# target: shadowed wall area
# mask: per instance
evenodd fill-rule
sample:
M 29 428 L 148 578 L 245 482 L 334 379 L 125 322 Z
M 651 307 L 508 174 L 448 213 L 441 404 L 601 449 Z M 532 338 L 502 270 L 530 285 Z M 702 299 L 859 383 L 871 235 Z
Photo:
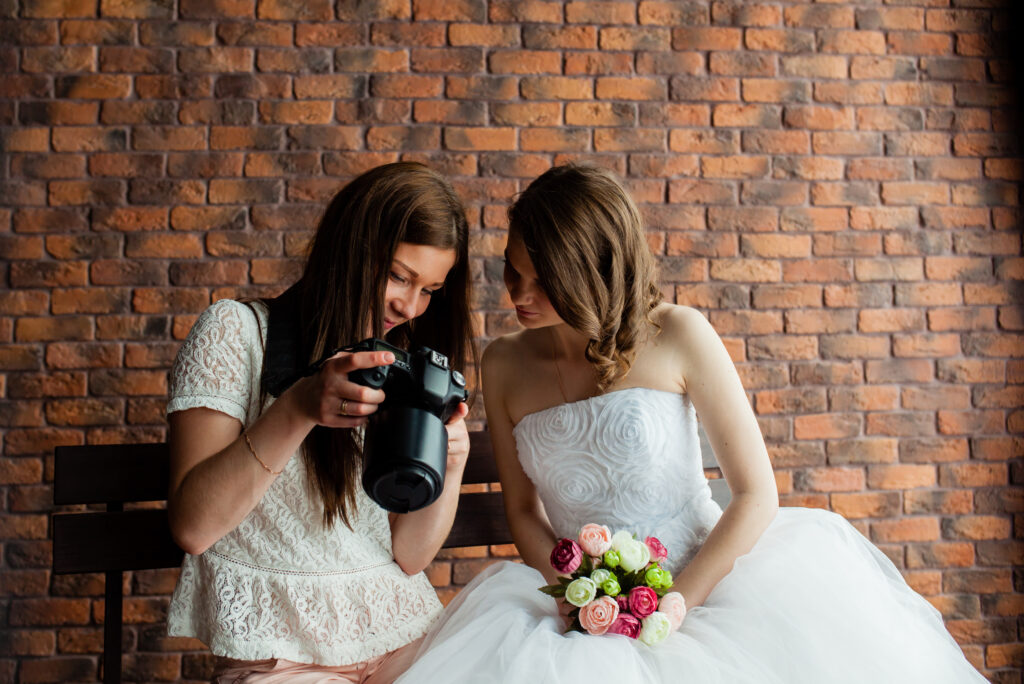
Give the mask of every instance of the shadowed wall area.
M 783 504 L 829 508 L 845 516 L 899 566 L 910 584 L 938 608 L 967 655 L 994 683 L 1021 683 L 1024 535 L 1021 455 L 1024 349 L 1019 342 L 1021 253 L 1017 96 L 1009 34 L 1020 18 L 999 0 L 567 2 L 490 0 L 0 0 L 0 500 L 0 681 L 20 682 L 96 681 L 102 629 L 102 575 L 54 576 L 50 573 L 53 449 L 56 445 L 163 440 L 168 367 L 198 313 L 219 298 L 276 294 L 289 284 L 326 199 L 355 174 L 386 161 L 420 159 L 449 176 L 469 208 L 480 342 L 517 327 L 500 279 L 507 205 L 530 180 L 557 162 L 587 160 L 621 173 L 646 215 L 666 298 L 705 311 L 737 363 L 769 445 Z M 208 680 L 212 658 L 197 641 L 167 638 L 163 621 L 178 571 L 145 571 L 126 578 L 125 678 L 134 681 Z M 515 549 L 499 546 L 446 552 L 427 572 L 446 601 L 482 567 Z

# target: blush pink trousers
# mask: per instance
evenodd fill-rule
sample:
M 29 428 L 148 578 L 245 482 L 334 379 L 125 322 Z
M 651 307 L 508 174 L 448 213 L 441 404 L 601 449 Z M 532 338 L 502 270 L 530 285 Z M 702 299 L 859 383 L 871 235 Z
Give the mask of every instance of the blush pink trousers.
M 219 659 L 214 673 L 213 684 L 317 684 L 335 683 L 358 684 L 390 684 L 410 666 L 421 642 L 422 638 L 398 649 L 360 663 L 340 666 L 327 666 L 298 663 L 282 659 L 273 659 L 254 661 L 243 661 Z

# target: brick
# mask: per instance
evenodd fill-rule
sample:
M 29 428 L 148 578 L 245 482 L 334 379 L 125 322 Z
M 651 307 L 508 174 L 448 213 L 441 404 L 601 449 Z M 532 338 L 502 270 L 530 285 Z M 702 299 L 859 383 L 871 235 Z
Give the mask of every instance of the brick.
M 594 131 L 593 138 L 594 149 L 600 152 L 609 151 L 654 152 L 660 152 L 665 150 L 664 130 L 656 129 L 649 129 L 635 128 L 624 130 L 618 129 L 614 130 L 601 128 Z
M 519 27 L 487 24 L 450 24 L 448 28 L 448 35 L 449 43 L 454 46 L 510 47 L 520 45 L 520 32 Z
M 634 76 L 630 78 L 606 77 L 599 77 L 596 81 L 594 95 L 598 99 L 633 100 L 664 100 L 667 94 L 667 86 L 663 79 L 651 77 L 642 77 Z M 524 96 L 526 96 L 526 86 L 524 82 Z
M 825 154 L 859 156 L 877 156 L 882 154 L 882 136 L 876 133 L 866 132 L 821 131 L 812 133 L 812 147 L 815 154 Z
M 334 19 L 333 3 L 328 0 L 257 0 L 257 18 L 268 20 L 305 21 L 322 21 Z
M 670 96 L 673 101 L 688 101 L 693 102 L 710 101 L 721 102 L 719 101 L 732 102 L 740 100 L 740 94 L 739 79 L 727 77 L 709 77 L 701 78 L 685 76 L 675 76 L 670 81 Z
M 559 99 L 574 100 L 584 100 L 593 98 L 594 94 L 593 84 L 589 80 L 554 76 L 542 76 L 532 77 L 523 78 L 520 86 L 523 98 L 534 100 L 555 100 Z
M 592 26 L 552 26 L 540 24 L 522 26 L 522 34 L 523 46 L 530 49 L 579 50 L 593 49 L 597 47 L 597 29 Z
M 785 56 L 780 58 L 780 75 L 785 76 L 815 79 L 845 79 L 849 71 L 848 61 L 846 57 L 835 55 L 818 55 L 810 56 L 800 55 L 798 56 Z
M 762 50 L 772 52 L 795 53 L 813 52 L 815 48 L 814 32 L 794 29 L 756 28 L 752 28 L 745 31 L 745 48 L 752 50 Z
M 91 372 L 90 380 L 90 392 L 94 395 L 100 396 L 137 395 L 151 395 L 162 396 L 166 394 L 167 389 L 166 374 L 161 371 L 109 369 L 98 369 Z
M 623 2 L 568 2 L 565 7 L 565 18 L 568 23 L 603 24 L 635 24 L 637 9 L 635 3 Z
M 797 470 L 794 476 L 794 486 L 799 490 L 805 491 L 828 492 L 856 491 L 864 489 L 864 470 L 859 468 L 818 468 Z
M 784 181 L 752 181 L 742 183 L 741 200 L 744 204 L 785 206 L 800 205 L 806 203 L 807 193 L 807 184 L 802 182 Z
M 826 403 L 824 391 L 820 388 L 791 388 L 779 390 L 763 391 L 755 394 L 755 407 L 758 415 L 802 412 L 819 412 L 824 410 Z M 777 321 L 775 326 L 762 326 L 763 330 L 755 328 L 751 330 L 751 334 L 762 334 L 781 331 L 781 322 Z M 724 332 L 744 332 L 736 329 L 730 330 L 728 326 L 722 327 L 716 321 L 720 318 L 716 317 L 712 321 L 717 330 Z M 739 321 L 745 321 L 747 317 L 741 317 Z
M 446 149 L 457 150 L 510 150 L 515 148 L 515 131 L 511 128 L 472 128 L 446 127 L 443 131 L 444 144 Z
M 671 150 L 677 152 L 716 154 L 726 154 L 739 151 L 739 137 L 735 131 L 710 130 L 706 129 L 672 129 L 669 134 L 669 145 Z
M 925 319 L 924 312 L 918 309 L 896 309 L 886 308 L 884 309 L 864 309 L 858 312 L 858 329 L 862 332 L 892 332 L 912 330 L 919 330 L 924 327 Z
M 414 21 L 444 21 L 483 22 L 486 17 L 485 3 L 481 0 L 422 0 L 413 0 L 412 7 L 412 13 Z
M 746 52 L 713 52 L 709 54 L 708 69 L 710 73 L 726 75 L 743 76 L 772 76 L 776 74 L 775 61 L 771 55 Z
M 693 50 L 704 51 L 737 50 L 741 47 L 743 32 L 739 28 L 699 26 L 695 27 L 675 28 L 672 32 L 672 48 L 678 50 Z
M 601 50 L 666 51 L 671 49 L 672 41 L 671 33 L 667 28 L 649 27 L 606 27 L 600 29 L 598 46 Z
M 770 207 L 708 207 L 708 229 L 715 231 L 765 232 L 771 232 L 777 230 L 779 222 L 777 209 Z M 755 239 L 754 245 L 760 244 Z M 771 241 L 772 237 L 764 239 Z
M 944 539 L 957 539 L 977 541 L 982 540 L 1008 539 L 1012 534 L 1011 521 L 1008 517 L 986 516 L 976 515 L 974 516 L 961 516 L 954 518 L 947 518 L 942 521 L 942 534 Z
M 696 76 L 704 73 L 704 59 L 702 53 L 692 52 L 641 52 L 636 57 L 636 74 L 650 74 Z M 633 69 L 632 63 L 626 63 L 620 58 L 626 55 L 611 53 L 590 58 L 589 54 L 584 56 L 574 55 L 566 55 L 565 74 L 578 72 L 577 60 L 583 61 L 590 67 L 582 73 L 608 73 L 629 74 Z
M 1008 481 L 1006 464 L 1000 463 L 973 463 L 958 465 L 944 465 L 939 468 L 939 484 L 944 487 L 980 487 L 1005 485 Z
M 572 126 L 630 126 L 636 124 L 637 112 L 635 105 L 628 103 L 587 102 L 570 102 L 565 105 L 565 123 Z M 497 107 L 523 107 L 534 112 L 540 110 L 544 106 L 540 103 L 526 105 L 511 104 L 503 105 L 492 105 L 492 110 L 498 112 L 503 111 Z M 558 122 L 557 116 L 549 116 L 550 126 Z
M 510 50 L 508 51 L 495 51 L 490 54 L 488 62 L 491 72 L 497 74 L 509 73 L 522 74 L 560 74 L 562 67 L 562 57 L 557 51 L 524 50 Z
M 751 359 L 803 360 L 813 358 L 817 355 L 817 349 L 816 338 L 809 336 L 778 335 L 753 338 L 748 343 L 748 352 Z
M 873 522 L 870 526 L 872 540 L 878 542 L 923 542 L 934 541 L 939 538 L 939 528 L 938 519 L 931 517 L 914 517 L 896 520 Z
M 853 107 L 825 107 L 817 105 L 799 106 L 786 106 L 784 113 L 784 119 L 786 126 L 794 128 L 804 128 L 814 130 L 828 130 L 853 129 L 855 124 Z

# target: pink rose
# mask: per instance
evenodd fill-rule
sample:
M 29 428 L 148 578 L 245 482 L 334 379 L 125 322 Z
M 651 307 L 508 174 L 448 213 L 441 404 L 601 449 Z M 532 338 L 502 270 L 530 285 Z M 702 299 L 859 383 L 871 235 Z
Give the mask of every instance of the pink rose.
M 641 623 L 637 618 L 627 613 L 620 613 L 616 620 L 609 626 L 606 632 L 608 634 L 620 634 L 634 639 L 638 638 L 641 628 Z
M 677 592 L 667 592 L 660 600 L 658 606 L 658 610 L 667 616 L 671 624 L 673 631 L 678 630 L 684 619 L 686 612 L 685 600 L 681 593 Z
M 641 620 L 657 610 L 658 604 L 658 598 L 656 592 L 649 587 L 643 586 L 633 588 L 630 592 L 628 600 L 629 610 L 635 617 Z
M 651 561 L 656 562 L 664 561 L 667 557 L 667 549 L 656 537 L 648 536 L 644 541 L 650 552 Z
M 615 597 L 615 599 L 621 612 L 629 612 L 629 602 L 628 595 L 624 594 L 620 594 Z
M 573 540 L 566 538 L 561 538 L 553 550 L 550 557 L 550 562 L 553 568 L 557 572 L 565 574 L 571 574 L 580 566 L 582 559 L 582 551 L 579 545 Z
M 579 536 L 579 544 L 585 553 L 590 556 L 595 557 L 600 557 L 611 548 L 611 532 L 607 526 L 595 524 L 586 524 L 581 530 Z
M 619 616 L 619 610 L 617 602 L 609 596 L 603 596 L 582 607 L 579 614 L 580 623 L 589 634 L 596 635 L 604 634 Z

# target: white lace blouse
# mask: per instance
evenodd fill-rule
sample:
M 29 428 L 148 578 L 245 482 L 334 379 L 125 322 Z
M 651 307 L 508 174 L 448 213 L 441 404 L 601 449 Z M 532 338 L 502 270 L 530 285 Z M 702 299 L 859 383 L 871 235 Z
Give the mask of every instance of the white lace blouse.
M 282 658 L 297 662 L 336 666 L 361 662 L 407 644 L 423 634 L 442 608 L 425 574 L 406 575 L 394 561 L 387 514 L 359 489 L 355 514 L 350 514 L 352 529 L 339 522 L 327 531 L 322 524 L 322 504 L 318 493 L 309 487 L 304 459 L 296 453 L 248 517 L 199 556 L 186 555 L 169 610 L 168 634 L 199 638 L 217 655 L 244 660 Z M 248 425 L 259 415 L 259 386 L 267 321 L 267 308 L 259 302 L 252 308 L 231 300 L 220 300 L 202 313 L 179 351 L 171 375 L 168 413 L 201 406 L 220 411 Z

